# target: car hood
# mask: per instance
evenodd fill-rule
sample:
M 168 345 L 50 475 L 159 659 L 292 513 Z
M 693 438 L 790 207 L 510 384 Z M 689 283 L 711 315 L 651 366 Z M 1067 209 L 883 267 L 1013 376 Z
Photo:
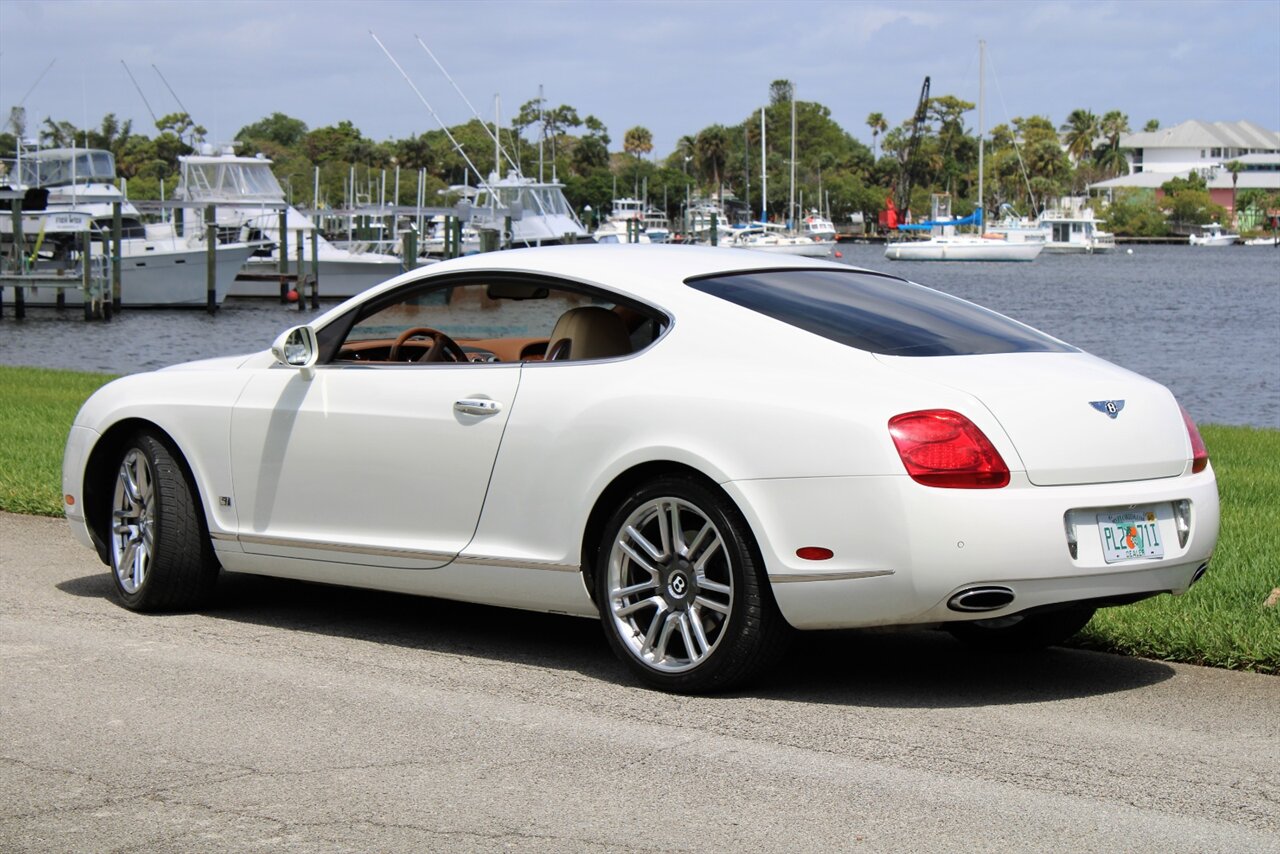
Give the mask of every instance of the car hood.
M 937 357 L 876 356 L 880 362 L 896 371 L 963 391 L 979 399 L 999 422 L 1018 453 L 1030 482 L 1039 485 L 1085 484 L 1174 477 L 1183 473 L 1191 456 L 1190 440 L 1176 400 L 1166 387 L 1086 353 L 1017 353 L 993 355 Z
M 240 354 L 240 355 L 212 358 L 182 363 L 158 369 L 160 371 L 205 371 L 236 370 L 247 362 L 260 356 L 262 354 Z

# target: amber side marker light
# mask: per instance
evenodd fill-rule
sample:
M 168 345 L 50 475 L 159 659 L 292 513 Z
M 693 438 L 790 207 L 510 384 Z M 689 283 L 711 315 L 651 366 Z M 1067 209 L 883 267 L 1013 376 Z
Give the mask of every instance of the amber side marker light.
M 69 506 L 74 506 L 76 502 L 75 501 L 75 497 L 69 494 L 65 496 L 65 503 Z

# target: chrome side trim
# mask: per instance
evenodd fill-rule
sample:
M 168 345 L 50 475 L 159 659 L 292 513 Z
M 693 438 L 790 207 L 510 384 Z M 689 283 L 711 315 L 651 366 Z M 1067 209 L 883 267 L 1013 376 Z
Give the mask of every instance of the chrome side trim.
M 242 534 L 237 537 L 231 536 L 225 538 L 237 540 L 241 543 L 275 547 L 309 549 L 370 556 L 403 558 L 445 562 L 451 561 L 455 556 L 451 553 L 441 553 L 410 549 L 403 549 L 363 546 L 340 543 Z
M 486 556 L 468 555 L 459 557 L 453 562 L 457 565 L 478 566 L 486 566 L 561 572 L 580 572 L 580 566 L 546 561 L 523 560 Z
M 894 570 L 864 570 L 858 571 L 819 573 L 782 574 L 772 574 L 768 577 L 771 583 L 811 582 L 816 581 L 838 581 L 864 578 L 888 576 L 896 574 Z

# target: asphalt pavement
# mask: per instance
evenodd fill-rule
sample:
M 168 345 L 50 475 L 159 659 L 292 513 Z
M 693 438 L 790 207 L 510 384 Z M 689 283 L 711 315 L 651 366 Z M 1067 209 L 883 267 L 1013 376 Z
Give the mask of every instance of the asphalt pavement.
M 1280 679 L 1059 648 L 1030 658 L 975 655 L 940 632 L 833 632 L 802 635 L 774 676 L 746 692 L 709 698 L 668 696 L 635 686 L 609 653 L 597 622 L 224 573 L 216 606 L 201 614 L 139 616 L 114 604 L 106 567 L 72 541 L 64 521 L 0 514 L 0 850 L 6 852 L 840 851 L 1280 852 Z

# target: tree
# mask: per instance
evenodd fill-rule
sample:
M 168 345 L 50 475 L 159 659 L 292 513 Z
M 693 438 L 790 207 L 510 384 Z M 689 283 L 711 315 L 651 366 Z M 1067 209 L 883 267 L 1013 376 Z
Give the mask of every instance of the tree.
M 722 125 L 717 124 L 706 128 L 698 134 L 695 144 L 695 157 L 704 175 L 709 173 L 719 199 L 721 191 L 721 177 L 729 155 L 730 147 L 729 130 Z
M 1149 133 L 1157 131 L 1160 127 L 1160 123 L 1158 119 L 1149 119 L 1144 126 L 1144 131 Z
M 871 130 L 873 135 L 873 159 L 875 156 L 876 144 L 879 134 L 887 130 L 888 125 L 882 113 L 878 112 L 872 112 L 867 116 L 866 123 Z
M 794 85 L 791 81 L 784 79 L 780 79 L 772 82 L 769 88 L 769 100 L 770 106 L 773 106 L 791 101 L 794 96 Z
M 170 131 L 186 144 L 193 147 L 204 140 L 207 133 L 206 129 L 202 126 L 195 124 L 189 114 L 185 112 L 178 112 L 162 116 L 156 123 L 157 129 L 163 132 Z
M 652 139 L 652 134 L 648 129 L 641 126 L 636 126 L 626 131 L 624 138 L 624 151 L 638 158 L 651 152 L 653 148 Z
M 1232 179 L 1232 201 L 1231 212 L 1234 222 L 1238 227 L 1237 189 L 1239 173 L 1244 170 L 1244 164 L 1237 160 L 1233 160 L 1223 165 L 1231 173 Z
M 1130 131 L 1127 116 L 1117 110 L 1111 110 L 1103 116 L 1099 124 L 1099 129 L 1106 138 L 1106 144 L 1095 153 L 1095 160 L 1108 176 L 1112 177 L 1127 173 L 1128 165 L 1124 150 L 1120 145 L 1120 136 Z
M 235 136 L 235 141 L 267 140 L 284 147 L 293 147 L 298 145 L 309 131 L 306 123 L 299 119 L 293 118 L 275 111 L 272 115 L 242 128 Z
M 1095 140 L 1099 133 L 1099 121 L 1096 115 L 1085 109 L 1075 109 L 1069 115 L 1066 122 L 1060 127 L 1068 153 L 1074 158 L 1077 163 L 1091 159 Z

